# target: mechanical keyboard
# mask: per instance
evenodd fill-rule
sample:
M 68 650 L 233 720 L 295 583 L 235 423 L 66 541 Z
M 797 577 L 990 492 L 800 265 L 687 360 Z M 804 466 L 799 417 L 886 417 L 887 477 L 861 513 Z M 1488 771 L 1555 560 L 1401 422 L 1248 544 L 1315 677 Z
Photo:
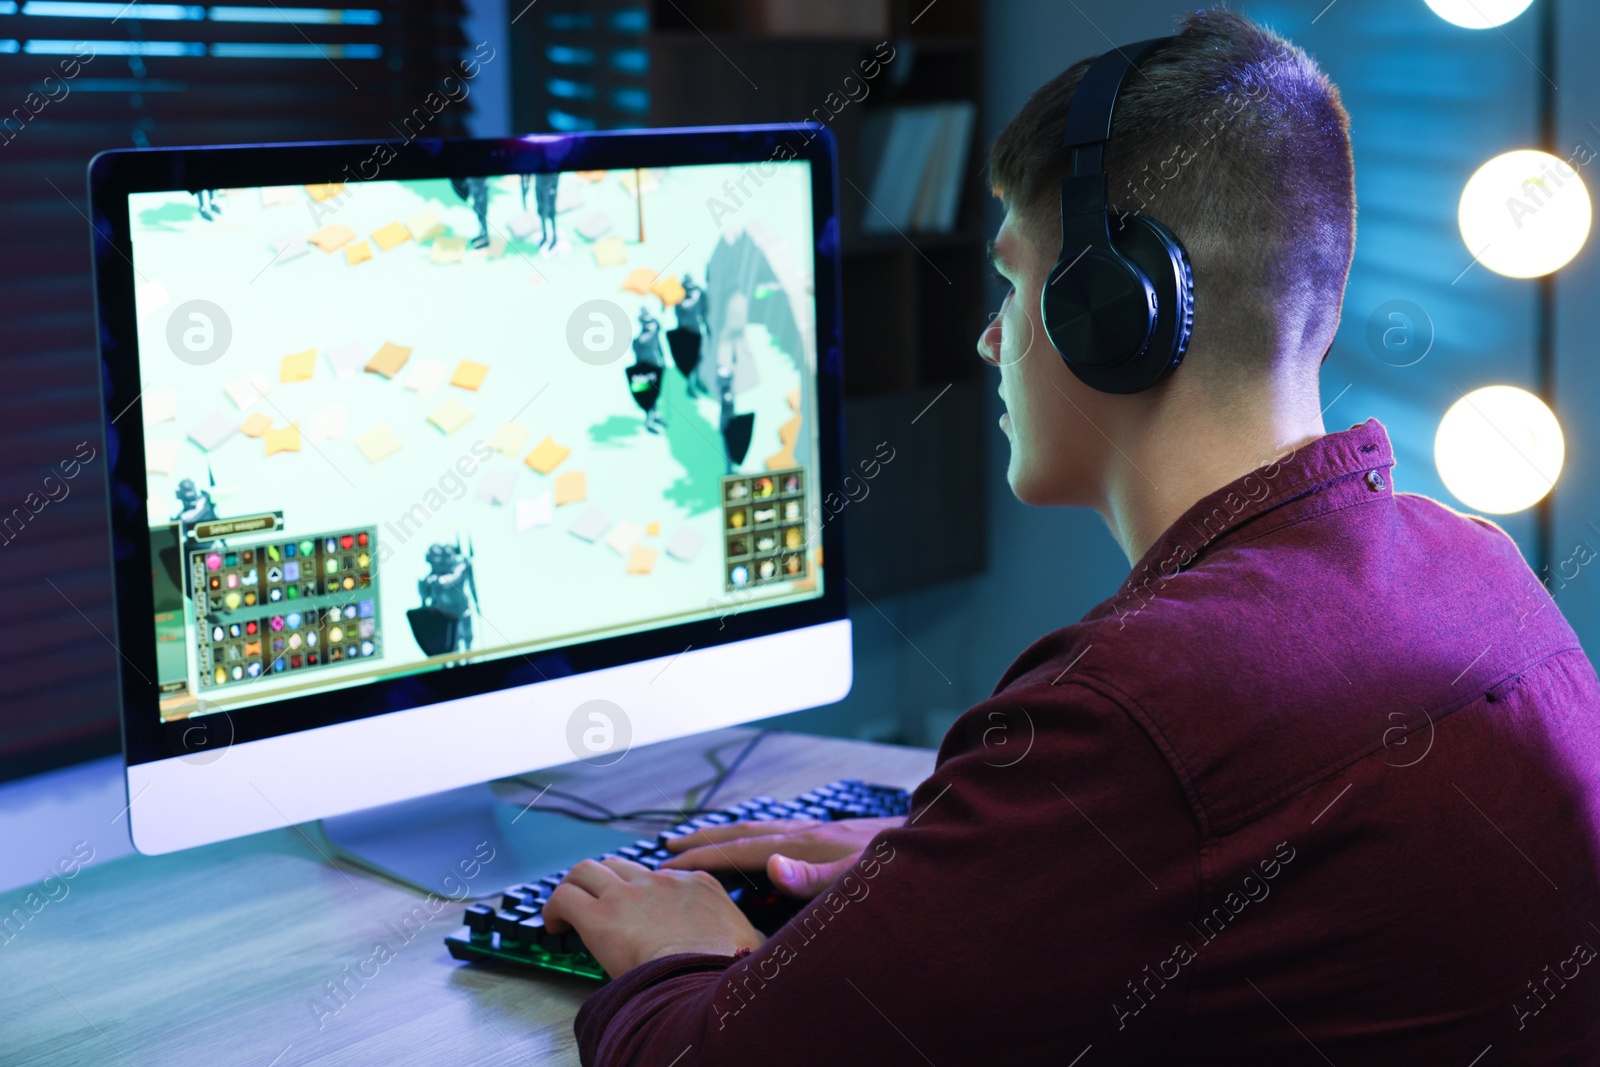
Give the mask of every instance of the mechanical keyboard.
M 514 885 L 503 891 L 498 909 L 482 902 L 466 908 L 462 928 L 444 939 L 453 958 L 467 961 L 511 963 L 603 980 L 607 977 L 597 961 L 586 951 L 576 931 L 556 935 L 545 928 L 541 908 L 569 871 L 563 869 L 536 881 Z M 745 821 L 809 818 L 827 820 L 908 815 L 910 796 L 906 790 L 848 779 L 832 782 L 783 803 L 767 795 L 696 816 L 658 834 L 596 858 L 623 857 L 655 870 L 672 855 L 666 842 L 710 826 Z M 762 872 L 715 872 L 731 897 L 755 927 L 770 936 L 807 902 L 777 892 Z

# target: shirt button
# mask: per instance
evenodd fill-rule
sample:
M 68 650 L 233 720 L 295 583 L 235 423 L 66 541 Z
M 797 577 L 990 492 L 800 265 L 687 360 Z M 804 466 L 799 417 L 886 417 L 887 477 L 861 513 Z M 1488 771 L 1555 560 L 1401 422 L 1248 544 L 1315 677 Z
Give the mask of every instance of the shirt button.
M 1366 480 L 1371 490 L 1377 492 L 1382 491 L 1385 487 L 1385 482 L 1380 472 L 1375 470 L 1367 472 Z

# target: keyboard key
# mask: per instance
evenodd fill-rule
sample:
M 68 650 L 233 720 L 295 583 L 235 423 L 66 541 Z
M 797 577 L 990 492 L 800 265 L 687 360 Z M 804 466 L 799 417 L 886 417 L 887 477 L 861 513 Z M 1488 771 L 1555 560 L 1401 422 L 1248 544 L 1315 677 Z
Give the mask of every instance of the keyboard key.
M 462 920 L 469 929 L 475 939 L 481 936 L 488 936 L 492 931 L 495 910 L 486 904 L 476 904 L 467 908 Z
M 551 936 L 546 929 L 544 917 L 541 915 L 526 918 L 519 922 L 515 935 L 515 939 L 526 945 L 548 949 L 547 943 Z

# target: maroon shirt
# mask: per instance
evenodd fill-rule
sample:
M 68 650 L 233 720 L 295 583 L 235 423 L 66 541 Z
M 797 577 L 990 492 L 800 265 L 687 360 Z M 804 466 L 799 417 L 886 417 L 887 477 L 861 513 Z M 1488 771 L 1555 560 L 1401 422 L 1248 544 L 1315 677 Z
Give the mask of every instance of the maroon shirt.
M 909 824 L 878 836 L 859 865 L 749 957 L 678 955 L 637 967 L 591 997 L 576 1020 L 583 1062 L 590 1065 L 1045 1064 L 1497 1065 L 1600 1064 L 1600 683 L 1576 638 L 1507 536 L 1493 524 L 1389 488 L 1393 456 L 1383 427 L 1374 421 L 1321 439 L 1199 501 L 1149 550 L 1116 596 L 1023 652 L 989 699 L 962 715 L 943 740 L 936 772 L 915 791 Z

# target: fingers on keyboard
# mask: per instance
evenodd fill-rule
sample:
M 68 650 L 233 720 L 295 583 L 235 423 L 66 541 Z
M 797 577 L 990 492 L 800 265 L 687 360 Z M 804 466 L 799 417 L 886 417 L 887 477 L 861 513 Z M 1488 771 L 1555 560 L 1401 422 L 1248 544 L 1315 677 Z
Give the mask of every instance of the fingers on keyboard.
M 766 836 L 732 840 L 721 843 L 711 843 L 676 854 L 665 866 L 671 869 L 716 871 L 738 869 L 763 870 L 768 856 L 783 849 L 788 837 Z
M 769 934 L 784 922 L 789 913 L 767 912 L 774 894 L 763 872 L 766 859 L 788 835 L 837 819 L 908 814 L 909 794 L 902 790 L 842 779 L 783 802 L 766 795 L 688 819 L 653 838 L 643 838 L 600 857 L 601 862 L 590 861 L 502 891 L 498 909 L 489 904 L 471 904 L 462 916 L 469 938 L 448 937 L 452 954 L 465 959 L 494 958 L 600 977 L 603 973 L 587 954 L 577 932 L 557 915 L 546 916 L 543 911 L 552 898 L 584 893 L 582 883 L 622 877 L 644 877 L 646 872 L 666 868 L 682 876 L 682 869 L 713 871 L 740 908 L 766 917 L 755 925 Z M 567 888 L 555 893 L 570 873 L 575 874 Z
M 686 849 L 703 845 L 755 837 L 778 835 L 795 832 L 818 825 L 819 820 L 812 818 L 740 822 L 707 828 L 668 841 L 667 848 L 680 852 Z

